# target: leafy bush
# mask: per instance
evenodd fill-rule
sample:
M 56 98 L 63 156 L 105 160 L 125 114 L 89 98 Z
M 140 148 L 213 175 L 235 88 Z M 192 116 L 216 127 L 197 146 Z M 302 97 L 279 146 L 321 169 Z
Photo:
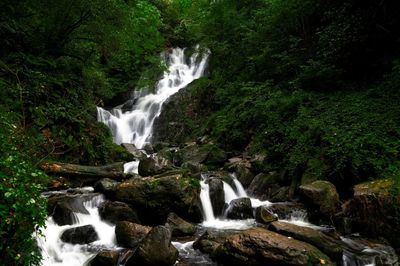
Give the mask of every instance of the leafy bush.
M 41 184 L 46 180 L 45 174 L 37 169 L 25 158 L 20 154 L 17 148 L 17 142 L 19 141 L 15 135 L 16 125 L 11 122 L 8 114 L 0 113 L 0 187 L 0 230 L 1 234 L 0 253 L 1 260 L 4 265 L 40 265 L 40 255 L 36 247 L 33 233 L 39 226 L 44 226 L 46 215 L 46 201 L 40 194 L 43 188 Z

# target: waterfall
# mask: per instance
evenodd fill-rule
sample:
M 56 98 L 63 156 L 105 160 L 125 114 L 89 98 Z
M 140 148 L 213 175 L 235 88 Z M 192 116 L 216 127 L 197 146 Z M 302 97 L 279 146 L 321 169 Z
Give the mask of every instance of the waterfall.
M 187 59 L 185 55 L 185 49 L 175 48 L 168 53 L 163 53 L 162 57 L 166 59 L 168 70 L 163 75 L 162 79 L 157 83 L 155 92 L 139 97 L 139 98 L 131 111 L 123 112 L 120 106 L 109 111 L 99 107 L 97 109 L 98 121 L 104 123 L 111 129 L 114 142 L 118 144 L 125 143 L 132 143 L 139 149 L 144 147 L 144 145 L 150 141 L 152 134 L 152 129 L 154 121 L 160 115 L 163 103 L 171 96 L 194 80 L 200 78 L 204 73 L 206 66 L 208 55 L 208 51 L 203 55 L 197 52 Z
M 42 266 L 74 266 L 83 265 L 89 261 L 100 249 L 116 249 L 117 247 L 115 235 L 115 226 L 101 220 L 98 210 L 99 205 L 104 201 L 104 196 L 102 195 L 93 194 L 92 198 L 84 202 L 83 205 L 88 214 L 79 213 L 77 212 L 73 213 L 75 219 L 73 225 L 66 225 L 60 226 L 55 223 L 52 217 L 47 218 L 45 227 L 40 229 L 42 234 L 36 236 L 37 242 L 40 248 L 43 259 L 42 262 Z M 59 238 L 65 230 L 85 225 L 92 225 L 97 233 L 99 239 L 89 244 L 72 244 L 64 242 Z M 92 188 L 85 188 L 81 190 L 85 196 L 92 194 Z M 64 191 L 65 192 L 54 192 L 59 194 L 68 192 Z

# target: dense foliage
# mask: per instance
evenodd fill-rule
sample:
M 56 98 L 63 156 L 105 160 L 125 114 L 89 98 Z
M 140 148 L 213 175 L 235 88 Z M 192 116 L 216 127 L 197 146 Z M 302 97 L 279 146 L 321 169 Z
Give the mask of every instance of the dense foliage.
M 86 164 L 97 164 L 110 162 L 119 149 L 113 144 L 108 128 L 96 122 L 96 105 L 104 105 L 118 93 L 131 90 L 135 88 L 152 84 L 163 68 L 159 59 L 159 53 L 163 50 L 164 40 L 160 30 L 162 22 L 159 10 L 148 1 L 142 0 L 129 1 L 77 0 L 46 1 L 26 0 L 16 1 L 6 0 L 0 3 L 0 155 L 0 211 L 1 233 L 0 257 L 4 265 L 28 265 L 38 263 L 40 258 L 35 253 L 32 236 L 34 226 L 43 225 L 45 216 L 45 203 L 40 197 L 45 178 L 38 168 L 46 160 L 58 160 Z
M 199 43 L 211 50 L 210 76 L 195 84 L 195 95 L 204 96 L 200 111 L 193 120 L 184 118 L 194 136 L 209 134 L 228 150 L 266 155 L 269 168 L 283 170 L 299 182 L 316 179 L 328 179 L 344 188 L 363 180 L 385 176 L 393 177 L 400 184 L 399 143 L 400 61 L 400 31 L 399 2 L 386 0 L 301 0 L 127 0 L 67 0 L 53 1 L 23 0 L 17 1 L 5 0 L 0 3 L 0 148 L 0 173 L 1 183 L 0 214 L 2 234 L 1 257 L 10 265 L 37 263 L 38 258 L 33 252 L 31 235 L 35 225 L 42 225 L 44 217 L 43 203 L 39 196 L 43 175 L 37 168 L 44 160 L 59 160 L 87 164 L 98 164 L 110 162 L 118 150 L 112 143 L 110 133 L 105 126 L 96 122 L 96 105 L 111 105 L 113 97 L 138 87 L 151 86 L 163 69 L 158 56 L 163 49 L 172 46 L 190 46 Z
M 1 238 L 0 247 L 0 256 L 3 265 L 39 265 L 40 258 L 37 254 L 36 246 L 32 237 L 34 230 L 43 225 L 46 214 L 45 199 L 40 196 L 42 189 L 41 185 L 45 179 L 45 175 L 31 164 L 29 159 L 19 152 L 18 148 L 20 140 L 16 125 L 12 123 L 9 115 L 2 113 L 2 121 L 0 121 L 0 225 Z
M 209 82 L 197 83 L 195 93 L 199 95 L 199 85 L 204 84 L 203 90 L 208 94 L 209 106 L 202 108 L 209 111 L 198 124 L 206 124 L 201 134 L 210 134 L 227 149 L 241 151 L 245 149 L 252 153 L 263 153 L 267 156 L 270 169 L 287 170 L 291 178 L 316 179 L 328 179 L 344 188 L 351 188 L 352 184 L 365 180 L 384 176 L 399 177 L 398 165 L 400 144 L 399 139 L 399 82 L 400 74 L 398 64 L 400 53 L 398 43 L 400 36 L 399 4 L 394 1 L 359 1 L 355 0 L 327 1 L 313 0 L 297 1 L 256 0 L 242 1 L 219 0 L 215 1 L 192 1 L 185 14 L 186 28 L 193 42 L 198 42 L 212 50 Z

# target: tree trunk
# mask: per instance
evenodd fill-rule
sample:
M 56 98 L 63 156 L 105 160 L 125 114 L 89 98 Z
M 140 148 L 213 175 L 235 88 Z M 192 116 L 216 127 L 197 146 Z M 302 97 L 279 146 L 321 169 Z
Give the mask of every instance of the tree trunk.
M 124 170 L 124 162 L 119 162 L 108 165 L 102 166 L 88 166 L 72 164 L 62 163 L 44 163 L 41 167 L 47 174 L 56 175 L 62 175 L 71 178 L 75 177 L 94 178 L 94 179 L 109 178 L 117 180 L 121 180 L 125 177 Z

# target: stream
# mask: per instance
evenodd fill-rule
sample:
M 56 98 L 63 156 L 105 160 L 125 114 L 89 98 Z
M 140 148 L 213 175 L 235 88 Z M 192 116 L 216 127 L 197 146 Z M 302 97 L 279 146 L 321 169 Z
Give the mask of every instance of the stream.
M 105 199 L 103 195 L 93 192 L 93 188 L 88 187 L 77 189 L 44 193 L 44 197 L 52 197 L 62 195 L 73 198 L 76 208 L 72 213 L 73 224 L 59 226 L 52 217 L 48 217 L 45 228 L 42 228 L 42 235 L 36 238 L 43 257 L 42 266 L 76 266 L 89 265 L 92 258 L 101 250 L 124 250 L 116 244 L 115 225 L 101 220 L 98 208 Z M 163 105 L 171 95 L 186 87 L 190 82 L 203 76 L 207 65 L 208 53 L 195 53 L 187 58 L 185 54 L 185 49 L 176 48 L 161 55 L 166 61 L 168 69 L 158 83 L 154 92 L 136 97 L 133 101 L 133 108 L 129 111 L 122 111 L 122 105 L 110 110 L 97 107 L 98 120 L 108 126 L 112 132 L 115 144 L 132 143 L 140 150 L 151 141 L 154 120 L 160 115 Z M 206 174 L 202 174 L 200 183 L 201 187 L 200 199 L 203 211 L 203 222 L 197 225 L 198 236 L 207 229 L 216 230 L 243 230 L 257 226 L 257 222 L 253 219 L 235 220 L 226 219 L 226 215 L 215 215 L 211 201 L 208 182 L 210 177 Z M 385 249 L 377 249 L 368 245 L 365 241 L 354 236 L 340 238 L 349 248 L 343 253 L 342 266 L 358 266 L 377 265 L 377 254 L 385 254 Z M 208 256 L 193 248 L 194 239 L 173 239 L 172 244 L 179 250 L 179 258 L 176 265 L 217 265 Z M 230 176 L 232 182 L 223 182 L 224 199 L 227 207 L 232 200 L 242 198 L 250 198 L 252 208 L 279 204 L 250 197 L 233 172 Z M 98 236 L 97 240 L 89 244 L 73 244 L 62 241 L 63 234 L 67 230 L 91 224 Z M 304 210 L 294 210 L 284 217 L 277 217 L 282 221 L 319 230 L 325 230 L 325 227 L 308 223 L 307 214 Z M 126 173 L 137 173 L 138 161 L 133 161 L 125 164 L 124 168 Z M 120 261 L 118 265 L 124 265 L 124 261 Z

